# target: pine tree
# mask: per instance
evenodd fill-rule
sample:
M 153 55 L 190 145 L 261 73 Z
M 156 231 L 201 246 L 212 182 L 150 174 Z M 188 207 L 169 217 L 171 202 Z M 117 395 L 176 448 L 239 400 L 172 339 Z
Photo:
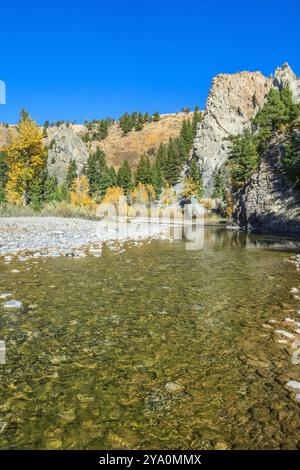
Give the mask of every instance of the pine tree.
M 226 185 L 224 176 L 221 170 L 219 170 L 215 173 L 214 178 L 214 190 L 212 196 L 214 198 L 220 198 L 223 200 L 225 200 L 227 192 L 226 189 Z
M 265 104 L 252 121 L 253 129 L 257 133 L 258 147 L 260 152 L 263 152 L 273 133 L 277 131 L 282 125 L 286 125 L 292 122 L 299 112 L 300 106 L 294 103 L 291 92 L 288 88 L 284 88 L 280 91 L 276 89 L 272 88 L 269 93 Z
M 116 186 L 117 184 L 117 175 L 116 171 L 113 166 L 111 166 L 108 171 L 108 175 L 110 183 L 109 186 Z
M 135 125 L 135 130 L 138 131 L 142 130 L 143 129 L 143 125 L 145 121 L 144 122 L 144 117 L 142 113 L 140 112 L 138 115 L 136 124 Z
M 162 168 L 158 161 L 156 160 L 153 165 L 152 170 L 152 184 L 155 192 L 158 197 L 161 192 L 164 184 L 164 177 Z
M 123 189 L 125 194 L 126 194 L 133 189 L 133 182 L 132 173 L 129 164 L 127 160 L 124 160 L 121 165 L 118 172 L 117 177 L 117 185 Z
M 192 179 L 195 184 L 197 188 L 197 195 L 200 197 L 202 197 L 203 193 L 203 189 L 201 173 L 195 160 L 193 159 L 192 158 L 189 174 L 190 178 Z
M 299 133 L 292 129 L 288 133 L 284 148 L 284 153 L 282 161 L 284 172 L 291 182 L 294 182 L 295 188 L 300 189 L 300 146 Z
M 190 150 L 192 146 L 194 137 L 193 127 L 189 119 L 188 120 L 184 119 L 181 130 L 180 135 L 185 145 L 186 150 L 187 154 Z
M 199 123 L 201 122 L 202 118 L 202 116 L 200 112 L 199 111 L 199 107 L 197 106 L 196 105 L 194 110 L 192 123 L 193 133 L 193 138 L 195 138 L 197 130 L 198 124 Z
M 259 154 L 257 150 L 256 140 L 248 129 L 241 134 L 230 138 L 231 144 L 229 155 L 229 163 L 231 178 L 231 182 L 234 189 L 240 188 L 247 180 L 258 166 L 259 160 Z
M 70 191 L 72 187 L 74 181 L 77 177 L 77 165 L 75 161 L 71 159 L 69 163 L 66 178 L 66 185 L 68 190 Z
M 136 184 L 140 182 L 143 184 L 152 184 L 152 173 L 151 164 L 148 156 L 142 155 L 138 163 L 135 175 L 135 178 Z
M 153 115 L 153 121 L 156 122 L 160 120 L 160 116 L 157 110 Z
M 179 155 L 177 146 L 174 139 L 170 139 L 167 150 L 167 157 L 164 174 L 167 181 L 172 185 L 176 184 L 179 180 L 182 168 L 182 161 Z
M 51 176 L 47 175 L 45 179 L 43 191 L 43 197 L 45 202 L 48 203 L 54 201 L 59 200 L 58 193 L 58 184 L 57 179 L 55 176 Z
M 104 153 L 101 149 L 97 148 L 95 152 L 88 157 L 85 173 L 88 179 L 90 191 L 92 195 L 99 192 L 99 188 L 104 174 L 107 170 L 106 158 Z
M 160 167 L 163 174 L 164 174 L 166 166 L 167 156 L 168 156 L 167 151 L 167 147 L 165 144 L 161 143 L 156 153 L 155 158 L 155 164 L 156 164 Z

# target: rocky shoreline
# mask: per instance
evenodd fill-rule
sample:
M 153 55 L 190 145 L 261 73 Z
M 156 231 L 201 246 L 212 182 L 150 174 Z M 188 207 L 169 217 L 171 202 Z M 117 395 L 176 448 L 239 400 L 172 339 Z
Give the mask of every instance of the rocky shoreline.
M 93 220 L 70 218 L 48 217 L 5 217 L 0 219 L 0 256 L 5 256 L 5 261 L 9 262 L 11 256 L 16 255 L 22 256 L 23 253 L 31 253 L 34 257 L 45 256 L 70 256 L 77 257 L 82 256 L 82 247 L 89 247 L 91 254 L 100 254 L 103 242 L 113 243 L 118 242 L 121 244 L 130 240 L 135 241 L 160 238 L 165 239 L 164 231 L 162 226 L 151 226 L 151 231 L 148 224 L 116 224 L 112 222 L 105 225 Z

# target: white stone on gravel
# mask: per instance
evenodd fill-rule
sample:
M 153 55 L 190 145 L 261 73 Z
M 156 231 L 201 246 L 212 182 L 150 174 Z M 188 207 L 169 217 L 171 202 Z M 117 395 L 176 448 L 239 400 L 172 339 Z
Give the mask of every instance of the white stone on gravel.
M 12 272 L 10 273 L 20 273 L 20 270 L 16 269 L 14 269 L 10 271 Z
M 9 300 L 4 303 L 3 307 L 9 309 L 20 309 L 22 307 L 22 303 L 20 301 L 14 300 Z
M 293 380 L 291 382 L 290 380 L 287 384 L 288 387 L 298 390 L 300 390 L 300 382 Z
M 278 334 L 279 334 L 286 337 L 290 339 L 295 339 L 295 335 L 284 330 L 275 330 L 275 333 Z
M 299 292 L 299 289 L 295 287 L 294 287 L 289 291 L 294 294 L 295 294 Z
M 0 300 L 3 300 L 7 298 L 12 296 L 12 294 L 10 293 L 2 293 L 4 294 L 0 294 Z

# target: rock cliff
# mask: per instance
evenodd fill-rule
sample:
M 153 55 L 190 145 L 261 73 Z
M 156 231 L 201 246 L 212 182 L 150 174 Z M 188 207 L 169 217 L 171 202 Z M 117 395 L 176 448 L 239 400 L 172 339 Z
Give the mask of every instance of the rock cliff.
M 291 91 L 296 102 L 300 102 L 300 79 L 293 71 L 290 67 L 288 63 L 284 63 L 282 67 L 278 67 L 275 72 L 273 86 L 281 89 L 288 86 Z
M 213 189 L 213 178 L 216 171 L 227 161 L 229 141 L 226 141 L 229 135 L 236 135 L 241 133 L 249 124 L 251 119 L 259 109 L 262 104 L 272 85 L 272 80 L 263 76 L 260 72 L 242 72 L 234 74 L 220 74 L 213 79 L 212 87 L 209 93 L 203 120 L 200 124 L 194 141 L 193 152 L 193 157 L 198 163 L 202 173 L 205 196 L 209 197 Z
M 242 228 L 259 232 L 282 233 L 292 235 L 300 235 L 300 191 L 296 191 L 292 185 L 285 177 L 282 168 L 281 160 L 284 150 L 284 136 L 273 138 L 262 158 L 257 172 L 254 173 L 249 181 L 238 193 L 236 205 L 233 216 L 235 222 Z M 300 143 L 300 126 L 298 132 Z
M 45 143 L 48 145 L 48 171 L 51 176 L 55 176 L 60 184 L 63 181 L 66 175 L 70 161 L 73 160 L 77 163 L 78 174 L 82 173 L 85 164 L 88 158 L 88 151 L 86 146 L 80 137 L 76 134 L 72 128 L 65 125 L 48 130 L 48 136 Z

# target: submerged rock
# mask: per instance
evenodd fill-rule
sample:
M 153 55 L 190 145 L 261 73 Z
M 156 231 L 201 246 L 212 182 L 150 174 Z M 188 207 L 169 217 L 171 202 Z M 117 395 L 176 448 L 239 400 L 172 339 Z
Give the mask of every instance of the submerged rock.
M 7 298 L 12 296 L 12 294 L 10 293 L 4 293 L 0 295 L 0 300 L 5 300 Z
M 300 390 L 300 382 L 293 380 L 291 381 L 289 381 L 286 385 L 291 388 L 298 390 Z
M 9 309 L 18 309 L 22 308 L 22 303 L 20 301 L 14 300 L 9 300 L 4 303 L 3 307 Z
M 275 333 L 286 337 L 290 339 L 295 339 L 295 335 L 284 330 L 275 330 Z
M 174 382 L 170 382 L 165 385 L 165 389 L 170 393 L 180 393 L 184 391 L 184 386 L 178 383 Z

